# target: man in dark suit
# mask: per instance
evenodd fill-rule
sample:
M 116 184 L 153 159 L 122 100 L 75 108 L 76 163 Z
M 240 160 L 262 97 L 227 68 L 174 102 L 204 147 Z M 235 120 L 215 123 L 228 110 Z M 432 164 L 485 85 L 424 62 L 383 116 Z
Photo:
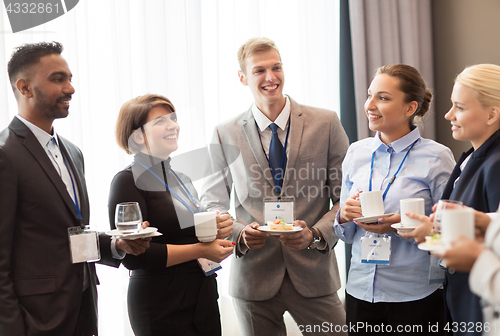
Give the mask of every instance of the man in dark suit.
M 97 335 L 97 278 L 94 263 L 73 262 L 68 231 L 69 227 L 81 227 L 89 223 L 89 205 L 84 175 L 83 156 L 78 147 L 55 133 L 51 123 L 56 119 L 68 116 L 70 100 L 75 90 L 71 84 L 72 75 L 66 62 L 61 56 L 62 46 L 57 42 L 22 45 L 15 50 L 8 64 L 8 72 L 18 105 L 18 114 L 7 128 L 0 133 L 0 335 L 24 336 L 45 335 Z M 149 240 L 124 241 L 99 234 L 100 262 L 115 267 L 119 265 L 119 259 L 124 253 L 141 254 L 149 245 Z

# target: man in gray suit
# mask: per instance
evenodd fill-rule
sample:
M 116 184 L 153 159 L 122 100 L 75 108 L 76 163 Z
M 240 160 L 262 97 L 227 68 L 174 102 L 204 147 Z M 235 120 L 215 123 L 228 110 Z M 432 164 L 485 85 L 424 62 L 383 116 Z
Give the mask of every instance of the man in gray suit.
M 242 45 L 238 52 L 240 66 L 239 77 L 241 83 L 251 89 L 255 102 L 248 111 L 216 127 L 211 152 L 212 169 L 222 171 L 205 179 L 201 201 L 210 209 L 226 211 L 230 208 L 230 191 L 234 188 L 236 219 L 231 239 L 237 243 L 236 259 L 232 260 L 229 291 L 239 318 L 243 334 L 247 336 L 287 335 L 282 315 L 287 310 L 297 323 L 300 331 L 305 335 L 346 335 L 345 313 L 337 294 L 340 284 L 334 248 L 337 238 L 332 228 L 337 206 L 330 208 L 330 201 L 336 204 L 340 197 L 341 165 L 348 146 L 348 140 L 336 114 L 328 110 L 301 105 L 283 94 L 284 76 L 280 54 L 273 41 L 265 38 L 253 38 Z M 273 236 L 261 230 L 264 223 L 265 197 L 273 202 L 292 197 L 295 218 L 294 225 L 304 228 L 300 231 Z M 231 148 L 237 148 L 241 151 L 237 159 L 232 158 Z

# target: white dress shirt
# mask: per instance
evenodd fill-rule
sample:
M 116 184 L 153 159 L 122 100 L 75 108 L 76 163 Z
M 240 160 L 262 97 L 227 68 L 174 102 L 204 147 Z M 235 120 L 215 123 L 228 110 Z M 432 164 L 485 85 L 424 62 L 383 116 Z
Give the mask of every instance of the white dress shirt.
M 258 128 L 260 135 L 263 148 L 267 156 L 269 155 L 269 148 L 272 136 L 272 132 L 268 126 L 273 122 L 267 118 L 262 111 L 261 112 L 255 104 L 252 105 L 252 112 Z M 290 111 L 291 111 L 289 98 L 285 96 L 286 100 L 286 104 L 281 112 L 274 122 L 278 127 L 278 136 L 283 146 L 285 145 L 286 135 L 287 131 L 287 127 L 290 119 Z M 289 150 L 289 146 L 287 146 L 286 153 L 288 160 Z M 287 140 L 290 141 L 290 138 Z

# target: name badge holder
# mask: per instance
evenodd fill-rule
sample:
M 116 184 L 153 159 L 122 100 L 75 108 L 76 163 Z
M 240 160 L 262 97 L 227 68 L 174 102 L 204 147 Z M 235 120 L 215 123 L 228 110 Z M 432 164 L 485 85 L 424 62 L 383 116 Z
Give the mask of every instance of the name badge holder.
M 198 259 L 197 260 L 199 265 L 207 277 L 211 275 L 222 268 L 222 266 L 218 263 L 205 258 L 200 258 Z
M 287 223 L 291 223 L 295 220 L 294 213 L 295 197 L 266 197 L 263 199 L 264 207 L 264 221 L 263 225 L 266 226 L 268 221 L 273 221 L 276 219 L 283 220 Z
M 391 237 L 387 235 L 380 236 L 376 234 L 367 231 L 361 239 L 361 263 L 375 264 L 388 265 L 390 261 L 391 249 Z
M 95 262 L 100 260 L 101 258 L 99 247 L 98 235 L 96 231 L 91 231 L 89 225 L 82 227 L 80 226 L 68 228 L 68 232 L 72 262 L 72 263 L 91 262 Z

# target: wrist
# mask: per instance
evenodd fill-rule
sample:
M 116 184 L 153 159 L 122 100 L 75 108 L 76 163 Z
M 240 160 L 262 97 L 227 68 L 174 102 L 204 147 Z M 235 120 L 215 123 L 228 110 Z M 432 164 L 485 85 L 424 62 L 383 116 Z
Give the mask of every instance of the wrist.
M 315 228 L 314 227 L 310 229 L 309 229 L 312 235 L 312 239 L 309 244 L 308 247 L 308 249 L 316 248 L 319 244 L 321 241 L 321 236 L 319 232 L 320 231 Z

